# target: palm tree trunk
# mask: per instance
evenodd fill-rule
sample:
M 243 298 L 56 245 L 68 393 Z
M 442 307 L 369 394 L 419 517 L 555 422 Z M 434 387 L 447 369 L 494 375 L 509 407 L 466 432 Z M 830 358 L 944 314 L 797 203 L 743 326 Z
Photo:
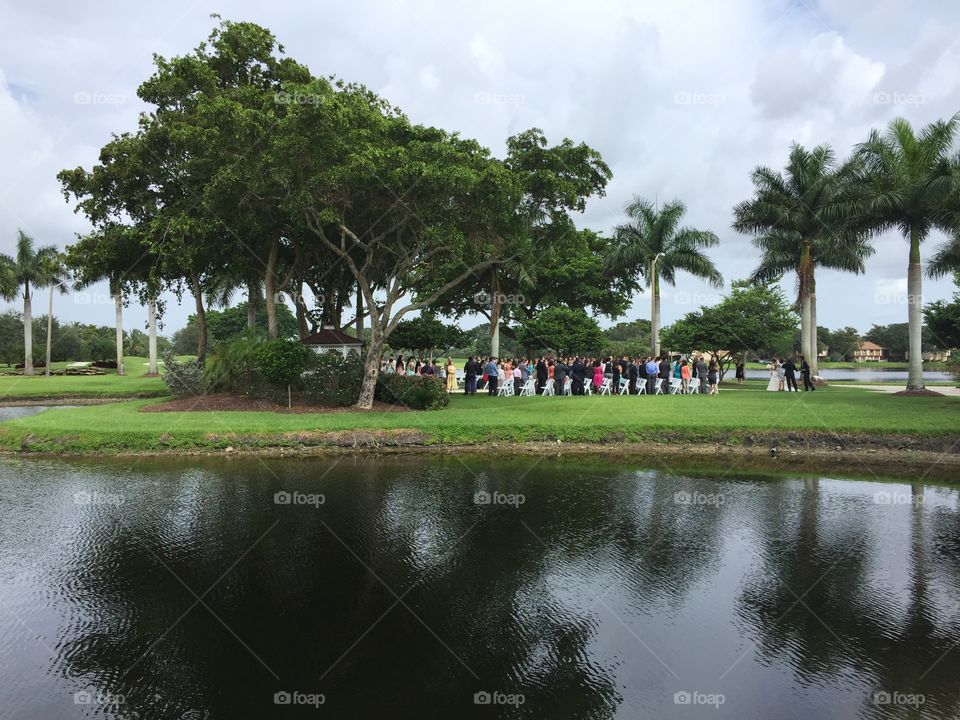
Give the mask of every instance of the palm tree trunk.
M 269 338 L 277 338 L 278 334 L 278 326 L 276 312 L 277 295 L 275 274 L 279 248 L 279 241 L 273 240 L 270 248 L 265 275 L 265 303 L 267 315 L 267 329 Z
M 801 325 L 801 354 L 805 360 L 809 363 L 811 358 L 810 345 L 810 334 L 811 304 L 811 297 L 806 291 L 801 298 L 801 311 L 800 315 Z
M 358 339 L 362 342 L 363 340 L 363 300 L 361 290 L 358 283 L 356 293 L 356 334 Z
M 924 388 L 922 369 L 922 319 L 921 315 L 922 303 L 922 278 L 919 243 L 919 233 L 916 228 L 911 228 L 910 253 L 908 269 L 907 290 L 909 333 L 909 364 L 907 390 L 920 390 Z
M 45 355 L 45 367 L 44 376 L 50 377 L 51 354 L 52 332 L 52 317 L 54 284 L 51 284 L 49 291 L 47 325 Z
M 660 357 L 660 352 L 659 328 L 660 326 L 660 303 L 659 280 L 657 272 L 654 266 L 651 272 L 651 346 L 654 357 Z
M 148 337 L 149 359 L 148 374 L 153 375 L 158 375 L 157 346 L 157 326 L 156 299 L 151 296 L 147 304 L 148 314 Z
M 24 301 L 23 317 L 24 327 L 24 375 L 33 375 L 34 373 L 32 354 L 32 314 L 31 299 L 29 283 L 25 283 L 23 299 Z
M 121 376 L 125 374 L 124 369 L 122 315 L 123 305 L 121 292 L 117 292 L 114 296 L 115 306 L 116 342 L 116 352 L 117 374 Z
M 499 325 L 501 309 L 501 300 L 498 277 L 495 266 L 492 270 L 492 281 L 491 286 L 492 294 L 491 317 L 491 356 L 495 357 L 499 357 Z
M 817 325 L 816 288 L 813 263 L 811 264 L 810 273 L 810 290 L 809 294 L 810 302 L 810 350 L 811 354 L 808 360 L 811 377 L 818 376 L 818 360 L 819 346 L 817 330 Z

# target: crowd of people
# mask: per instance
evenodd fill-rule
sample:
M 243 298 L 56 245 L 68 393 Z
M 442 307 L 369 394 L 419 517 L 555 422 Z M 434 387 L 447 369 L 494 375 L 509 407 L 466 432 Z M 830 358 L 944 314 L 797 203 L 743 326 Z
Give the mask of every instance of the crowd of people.
M 767 366 L 770 376 L 766 391 L 790 391 L 799 392 L 796 380 L 797 373 L 800 373 L 804 387 L 804 392 L 816 390 L 811 378 L 811 370 L 809 364 L 803 356 L 798 356 L 799 367 L 793 359 L 788 358 L 781 362 L 778 358 L 774 358 Z
M 673 378 L 678 380 L 682 393 L 690 392 L 691 383 L 698 382 L 698 391 L 704 394 L 718 395 L 719 365 L 713 360 L 707 361 L 701 356 L 692 357 L 680 356 L 674 358 L 664 355 L 659 357 L 593 357 L 585 356 L 500 359 L 492 357 L 482 358 L 469 357 L 464 367 L 464 392 L 469 396 L 485 390 L 489 395 L 497 395 L 500 388 L 507 383 L 513 383 L 513 394 L 518 395 L 532 377 L 535 395 L 543 395 L 547 386 L 552 384 L 553 395 L 563 395 L 568 380 L 571 395 L 580 395 L 600 391 L 606 381 L 611 394 L 619 394 L 622 386 L 628 394 L 656 394 L 656 383 L 661 383 L 661 391 L 668 395 Z

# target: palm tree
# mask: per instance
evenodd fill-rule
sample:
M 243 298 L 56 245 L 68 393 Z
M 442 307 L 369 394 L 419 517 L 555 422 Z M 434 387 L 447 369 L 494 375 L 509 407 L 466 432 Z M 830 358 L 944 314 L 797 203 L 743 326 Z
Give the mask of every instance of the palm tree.
M 612 248 L 607 258 L 608 267 L 626 269 L 642 279 L 651 292 L 651 347 L 654 355 L 659 357 L 660 289 L 661 280 L 674 286 L 677 271 L 682 270 L 706 280 L 715 287 L 723 287 L 723 277 L 702 251 L 718 245 L 719 240 L 713 232 L 680 226 L 680 222 L 686 211 L 686 205 L 680 200 L 668 201 L 661 210 L 649 200 L 636 196 L 625 210 L 631 221 L 615 228 Z
M 11 280 L 15 291 L 7 294 L 8 298 L 22 288 L 25 356 L 24 375 L 33 375 L 32 340 L 32 289 L 48 286 L 58 281 L 53 270 L 58 252 L 53 245 L 34 248 L 35 240 L 19 229 L 15 257 L 0 255 L 0 265 L 7 267 L 3 273 L 7 278 L 6 285 L 9 290 Z
M 949 232 L 955 228 L 956 198 L 956 164 L 949 155 L 960 119 L 959 114 L 949 119 L 930 123 L 916 135 L 906 118 L 894 118 L 883 135 L 874 128 L 865 142 L 856 147 L 856 156 L 861 163 L 851 184 L 851 206 L 859 224 L 872 235 L 896 228 L 909 243 L 909 256 L 907 274 L 907 295 L 909 330 L 909 357 L 908 390 L 923 390 L 921 338 L 922 326 L 922 279 L 920 245 L 934 228 Z
M 46 265 L 44 272 L 48 279 L 49 292 L 45 352 L 45 376 L 49 377 L 51 364 L 52 344 L 53 298 L 55 290 L 59 290 L 61 294 L 65 294 L 69 289 L 67 284 L 70 278 L 70 274 L 65 265 L 63 256 L 58 253 L 46 257 Z
M 843 182 L 851 166 L 837 167 L 832 149 L 826 144 L 809 151 L 797 144 L 792 144 L 785 175 L 760 165 L 753 171 L 754 197 L 734 207 L 734 230 L 753 235 L 753 244 L 763 252 L 760 263 L 751 276 L 751 280 L 765 282 L 777 281 L 788 272 L 796 272 L 798 301 L 801 319 L 801 353 L 809 362 L 812 375 L 817 373 L 816 266 L 861 274 L 865 271 L 864 261 L 873 251 L 862 232 L 857 234 L 842 225 Z
M 958 275 L 958 283 L 960 283 L 960 234 L 955 234 L 952 238 L 939 247 L 935 254 L 928 264 L 927 269 L 927 275 L 933 278 L 938 278 L 948 274 L 953 273 Z

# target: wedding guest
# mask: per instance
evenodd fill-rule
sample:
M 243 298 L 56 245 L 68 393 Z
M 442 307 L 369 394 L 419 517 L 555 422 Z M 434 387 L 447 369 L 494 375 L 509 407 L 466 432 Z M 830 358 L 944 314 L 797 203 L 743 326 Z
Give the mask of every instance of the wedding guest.
M 719 368 L 717 361 L 715 359 L 711 359 L 708 371 L 709 395 L 718 396 Z

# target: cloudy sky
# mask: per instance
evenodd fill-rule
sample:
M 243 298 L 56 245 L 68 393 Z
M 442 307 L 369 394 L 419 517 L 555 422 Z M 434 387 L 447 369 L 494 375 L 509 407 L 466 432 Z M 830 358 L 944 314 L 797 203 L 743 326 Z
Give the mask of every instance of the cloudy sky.
M 606 232 L 622 219 L 622 208 L 633 194 L 664 199 L 680 197 L 687 203 L 689 224 L 714 230 L 722 240 L 714 258 L 727 280 L 746 276 L 758 259 L 748 240 L 730 230 L 731 207 L 750 195 L 749 171 L 759 163 L 782 168 L 791 140 L 806 144 L 830 143 L 842 157 L 873 128 L 900 114 L 918 125 L 960 112 L 960 3 L 951 0 L 727 0 L 723 3 L 633 0 L 456 3 L 432 1 L 281 2 L 169 0 L 159 3 L 0 0 L 0 251 L 10 252 L 18 226 L 42 242 L 65 246 L 86 226 L 64 201 L 54 175 L 62 168 L 91 165 L 110 133 L 132 129 L 142 109 L 135 87 L 151 73 L 153 53 L 169 56 L 188 52 L 210 33 L 213 11 L 228 19 L 254 21 L 272 29 L 289 53 L 319 75 L 332 74 L 368 85 L 419 122 L 462 132 L 502 155 L 505 137 L 533 126 L 542 128 L 552 142 L 568 137 L 598 148 L 614 172 L 607 196 L 591 203 L 580 224 Z M 819 323 L 830 327 L 906 321 L 906 241 L 891 235 L 876 239 L 876 252 L 862 278 L 822 271 L 819 280 Z M 110 325 L 114 315 L 103 287 L 82 296 L 57 300 L 57 316 Z M 686 275 L 664 296 L 664 322 L 717 298 L 716 292 Z M 164 331 L 180 328 L 190 311 L 190 300 L 181 308 L 171 299 Z M 950 296 L 950 281 L 925 281 L 926 300 Z M 142 326 L 146 313 L 136 305 L 127 310 L 127 327 Z M 641 294 L 628 317 L 649 317 L 649 301 Z M 923 249 L 928 256 L 941 238 L 932 238 Z

